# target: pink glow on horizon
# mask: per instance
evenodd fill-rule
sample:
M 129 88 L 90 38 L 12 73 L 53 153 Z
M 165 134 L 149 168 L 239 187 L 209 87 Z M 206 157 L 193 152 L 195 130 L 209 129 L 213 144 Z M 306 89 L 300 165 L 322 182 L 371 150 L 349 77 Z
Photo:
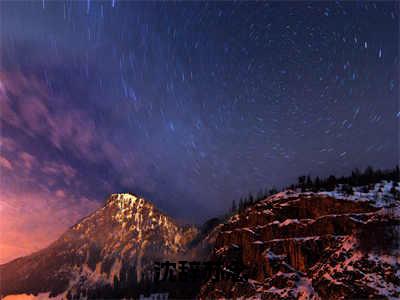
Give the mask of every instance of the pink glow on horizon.
M 35 194 L 33 195 L 24 194 L 19 196 L 0 195 L 0 265 L 18 257 L 26 255 L 39 250 L 45 247 L 55 240 L 69 227 L 74 224 L 81 218 L 89 214 L 99 207 L 99 203 L 90 200 L 85 198 L 77 199 L 61 198 L 50 195 Z

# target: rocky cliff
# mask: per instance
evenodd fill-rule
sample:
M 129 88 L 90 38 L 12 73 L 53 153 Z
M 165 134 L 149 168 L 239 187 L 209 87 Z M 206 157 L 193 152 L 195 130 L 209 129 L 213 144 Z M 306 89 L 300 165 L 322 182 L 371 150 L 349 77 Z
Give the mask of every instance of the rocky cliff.
M 356 198 L 348 199 L 339 199 L 323 193 L 295 193 L 291 191 L 286 191 L 265 199 L 246 209 L 243 213 L 232 216 L 218 231 L 212 259 L 221 260 L 226 269 L 236 274 L 235 279 L 229 278 L 219 281 L 210 281 L 201 288 L 201 298 L 234 298 L 238 297 L 264 299 L 329 299 L 352 298 L 396 298 L 400 296 L 399 221 L 399 203 L 392 201 L 386 205 L 379 207 L 376 202 Z

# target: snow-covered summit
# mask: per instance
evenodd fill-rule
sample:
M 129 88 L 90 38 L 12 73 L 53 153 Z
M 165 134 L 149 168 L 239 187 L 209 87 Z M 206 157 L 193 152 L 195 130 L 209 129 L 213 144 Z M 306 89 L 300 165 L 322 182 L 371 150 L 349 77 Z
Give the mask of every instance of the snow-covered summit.
M 400 192 L 400 182 L 388 181 L 382 181 L 369 186 L 361 186 L 351 187 L 350 193 L 347 191 L 345 191 L 343 185 L 340 185 L 332 191 L 319 192 L 320 194 L 327 195 L 334 197 L 338 199 L 344 199 L 356 201 L 369 201 L 374 205 L 378 207 L 386 207 L 392 205 L 395 201 L 400 199 L 395 199 Z

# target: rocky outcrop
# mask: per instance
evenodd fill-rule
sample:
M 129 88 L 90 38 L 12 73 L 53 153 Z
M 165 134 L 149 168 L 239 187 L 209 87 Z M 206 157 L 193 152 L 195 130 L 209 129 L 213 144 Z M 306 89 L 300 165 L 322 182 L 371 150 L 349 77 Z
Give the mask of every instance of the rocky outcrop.
M 390 242 L 393 236 L 387 238 L 385 248 L 367 249 L 360 238 L 367 230 L 370 234 L 381 225 L 383 233 L 394 232 L 395 236 L 400 224 L 398 216 L 398 203 L 389 208 L 378 208 L 370 201 L 338 199 L 323 194 L 313 193 L 298 194 L 291 191 L 287 191 L 275 195 L 253 205 L 240 214 L 235 215 L 220 227 L 216 238 L 213 259 L 221 261 L 226 269 L 237 273 L 235 279 L 227 278 L 217 281 L 210 280 L 203 286 L 200 294 L 200 298 L 220 298 L 253 297 L 263 299 L 326 299 L 371 297 L 380 298 L 400 296 L 400 261 L 398 257 L 398 244 Z

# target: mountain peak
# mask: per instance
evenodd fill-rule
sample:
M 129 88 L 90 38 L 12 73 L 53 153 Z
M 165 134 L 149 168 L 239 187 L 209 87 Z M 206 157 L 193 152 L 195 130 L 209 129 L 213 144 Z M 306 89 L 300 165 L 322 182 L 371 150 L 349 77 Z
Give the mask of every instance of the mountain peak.
M 146 204 L 150 204 L 148 205 L 152 206 L 154 205 L 150 202 L 139 196 L 132 193 L 113 193 L 106 201 L 106 206 L 110 205 L 112 203 L 116 204 L 120 209 L 124 208 L 128 206 L 132 207 L 134 206 L 138 206 L 142 207 Z

